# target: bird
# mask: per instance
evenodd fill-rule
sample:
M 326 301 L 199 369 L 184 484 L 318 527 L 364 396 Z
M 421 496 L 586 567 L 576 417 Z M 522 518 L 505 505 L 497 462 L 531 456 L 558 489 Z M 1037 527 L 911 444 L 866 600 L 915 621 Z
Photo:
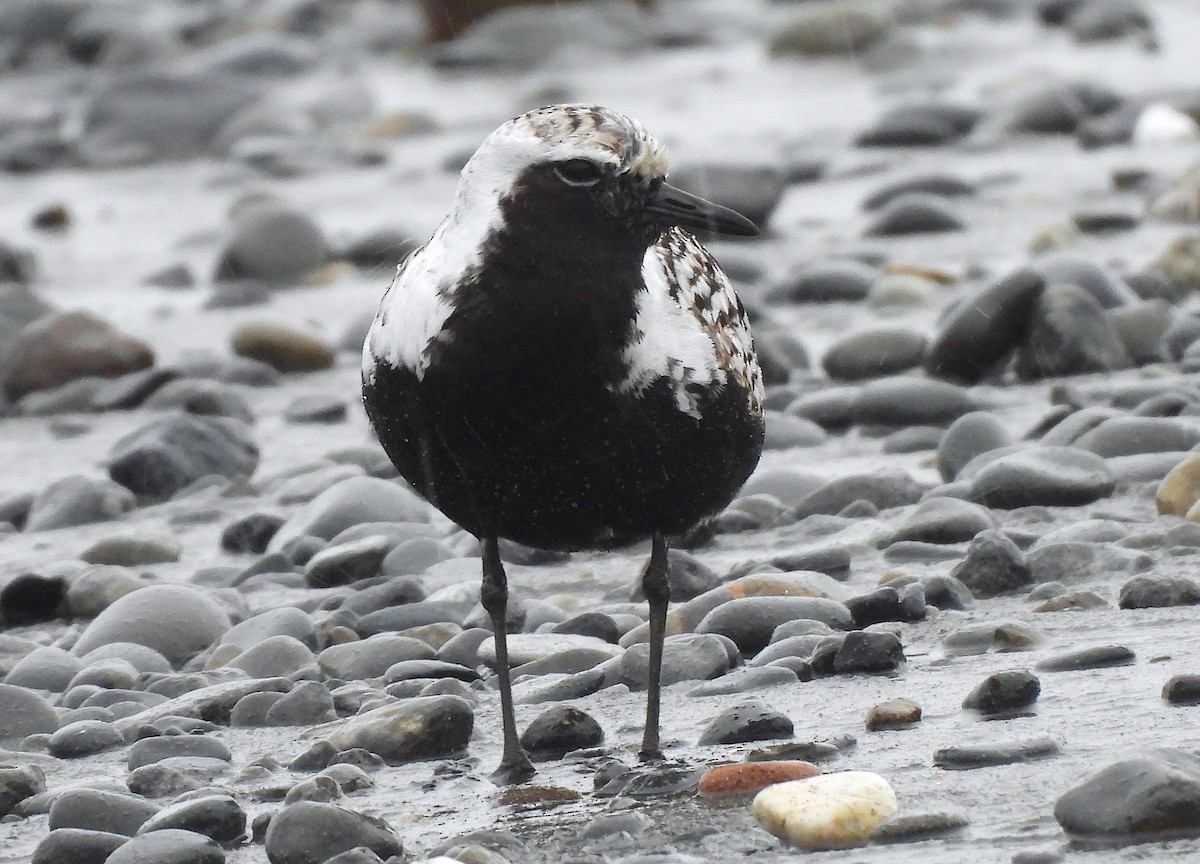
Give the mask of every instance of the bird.
M 505 122 L 485 138 L 462 169 L 450 212 L 426 244 L 401 262 L 364 340 L 361 389 L 368 419 L 385 452 L 414 490 L 480 542 L 482 557 L 481 601 L 493 628 L 504 740 L 497 782 L 521 782 L 535 773 L 516 731 L 506 635 L 507 578 L 499 552 L 500 539 L 551 551 L 608 550 L 650 540 L 650 556 L 640 580 L 650 610 L 646 721 L 639 756 L 646 762 L 660 761 L 660 685 L 669 598 L 669 544 L 723 510 L 753 471 L 762 451 L 764 387 L 746 311 L 720 265 L 689 229 L 734 236 L 755 236 L 759 227 L 738 212 L 667 184 L 668 152 L 638 121 L 608 107 L 563 103 L 533 110 Z

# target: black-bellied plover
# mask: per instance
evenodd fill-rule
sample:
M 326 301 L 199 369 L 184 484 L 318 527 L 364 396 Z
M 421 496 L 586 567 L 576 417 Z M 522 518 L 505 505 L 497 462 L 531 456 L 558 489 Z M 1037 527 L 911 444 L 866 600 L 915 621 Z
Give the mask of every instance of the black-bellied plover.
M 487 137 L 462 170 L 452 211 L 427 244 L 402 263 L 368 334 L 362 359 L 365 408 L 382 445 L 405 479 L 442 512 L 482 541 L 482 602 L 493 623 L 505 745 L 498 777 L 519 781 L 534 771 L 519 743 L 514 719 L 505 631 L 507 584 L 497 545 L 499 537 L 550 550 L 602 549 L 651 538 L 651 555 L 641 580 L 650 608 L 648 695 L 642 758 L 659 758 L 659 687 L 668 602 L 668 541 L 724 508 L 757 464 L 763 441 L 762 382 L 745 310 L 716 261 L 685 227 L 741 236 L 758 233 L 753 223 L 737 213 L 666 184 L 667 152 L 637 121 L 604 107 L 562 104 L 533 111 L 505 123 Z

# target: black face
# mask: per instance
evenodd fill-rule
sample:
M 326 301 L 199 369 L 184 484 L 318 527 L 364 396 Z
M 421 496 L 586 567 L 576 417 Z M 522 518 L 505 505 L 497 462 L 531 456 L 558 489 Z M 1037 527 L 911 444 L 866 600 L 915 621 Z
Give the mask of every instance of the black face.
M 632 172 L 616 173 L 608 166 L 585 158 L 537 164 L 525 170 L 514 186 L 513 192 L 502 204 L 509 227 L 531 245 L 543 247 L 542 254 L 557 253 L 584 260 L 590 259 L 589 249 L 602 250 L 606 256 L 625 249 L 633 260 L 640 260 L 647 247 L 672 225 L 719 233 L 747 236 L 759 233 L 753 223 L 736 212 L 672 187 L 659 177 L 649 181 Z

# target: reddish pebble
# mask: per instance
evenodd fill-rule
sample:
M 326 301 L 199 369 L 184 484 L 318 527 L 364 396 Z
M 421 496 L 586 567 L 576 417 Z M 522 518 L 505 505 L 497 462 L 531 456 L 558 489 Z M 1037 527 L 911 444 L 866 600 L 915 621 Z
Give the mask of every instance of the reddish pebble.
M 725 764 L 708 769 L 701 778 L 698 789 L 700 795 L 706 797 L 753 794 L 766 787 L 778 783 L 803 779 L 819 774 L 821 769 L 811 763 L 803 761 L 772 761 L 766 762 Z

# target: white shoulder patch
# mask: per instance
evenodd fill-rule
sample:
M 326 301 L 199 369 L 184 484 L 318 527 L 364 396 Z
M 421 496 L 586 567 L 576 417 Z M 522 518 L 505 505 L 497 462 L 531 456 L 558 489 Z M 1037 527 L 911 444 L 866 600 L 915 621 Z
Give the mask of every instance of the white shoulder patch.
M 408 368 L 422 378 L 428 359 L 428 347 L 442 330 L 453 309 L 444 294 L 445 272 L 438 255 L 444 226 L 435 233 L 430 243 L 414 252 L 400 264 L 391 285 L 383 297 L 364 344 L 361 370 L 366 380 L 373 380 L 375 364 L 382 362 L 396 368 Z
M 625 392 L 639 390 L 664 377 L 672 381 L 679 407 L 689 414 L 697 415 L 695 388 L 723 383 L 730 377 L 742 384 L 748 392 L 750 410 L 760 413 L 764 390 L 746 315 L 727 277 L 710 254 L 690 233 L 674 227 L 646 252 L 641 272 L 647 290 L 638 294 L 633 336 L 623 355 L 629 373 L 619 388 Z

